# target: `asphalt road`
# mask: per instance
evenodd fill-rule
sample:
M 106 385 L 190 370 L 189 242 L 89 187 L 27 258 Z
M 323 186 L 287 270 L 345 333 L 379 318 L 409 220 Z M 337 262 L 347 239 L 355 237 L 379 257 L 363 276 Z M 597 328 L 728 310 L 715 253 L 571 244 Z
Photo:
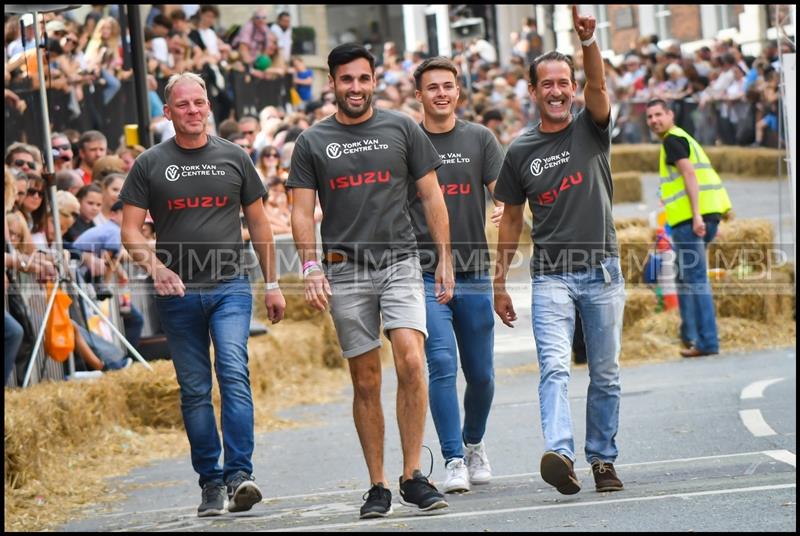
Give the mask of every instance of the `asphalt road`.
M 623 367 L 618 471 L 625 484 L 624 492 L 596 493 L 587 462 L 579 457 L 576 470 L 584 489 L 575 496 L 562 496 L 540 479 L 538 462 L 543 450 L 538 412 L 537 379 L 529 316 L 521 302 L 519 326 L 513 330 L 501 325 L 497 328 L 496 394 L 485 440 L 495 476 L 493 482 L 462 495 L 449 495 L 450 507 L 437 515 L 423 515 L 398 503 L 396 482 L 401 470 L 400 447 L 394 416 L 394 369 L 385 369 L 383 399 L 386 417 L 386 468 L 394 496 L 394 514 L 387 519 L 358 521 L 358 512 L 368 479 L 350 412 L 351 389 L 344 388 L 340 402 L 295 408 L 281 415 L 304 423 L 300 428 L 259 435 L 255 455 L 255 474 L 266 498 L 250 512 L 200 519 L 195 512 L 201 495 L 187 455 L 133 471 L 115 483 L 129 497 L 106 510 L 86 510 L 86 519 L 63 526 L 65 531 L 267 531 L 271 530 L 432 531 L 796 531 L 796 356 L 793 348 Z M 582 452 L 587 374 L 586 366 L 576 366 L 570 388 L 577 450 Z M 433 424 L 429 417 L 424 441 L 434 452 L 433 480 L 442 480 L 443 465 Z

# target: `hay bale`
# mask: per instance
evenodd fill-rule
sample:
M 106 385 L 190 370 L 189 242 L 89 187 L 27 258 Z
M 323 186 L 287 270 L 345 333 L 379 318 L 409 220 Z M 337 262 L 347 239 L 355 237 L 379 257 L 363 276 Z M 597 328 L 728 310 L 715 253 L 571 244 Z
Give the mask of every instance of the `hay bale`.
M 643 197 L 642 178 L 641 173 L 636 171 L 630 171 L 626 172 L 612 173 L 613 187 L 613 204 L 632 202 L 638 203 L 642 201 Z
M 6 390 L 4 418 L 5 434 L 5 476 L 6 488 L 18 489 L 44 478 L 44 473 L 50 471 L 57 475 L 66 468 L 64 454 L 74 450 L 103 448 L 103 436 L 113 427 L 129 428 L 139 418 L 130 410 L 129 397 L 144 386 L 139 382 L 134 386 L 122 380 L 139 367 L 133 367 L 122 371 L 107 374 L 95 381 L 73 382 L 46 382 L 24 389 Z M 172 367 L 170 362 L 152 363 L 157 370 L 156 374 L 144 371 L 152 381 Z M 53 448 L 58 448 L 59 456 L 53 457 Z M 60 469 L 50 467 L 55 463 L 64 467 Z
M 618 231 L 632 227 L 642 227 L 646 228 L 649 227 L 649 221 L 647 218 L 639 217 L 627 217 L 623 218 L 615 218 L 614 223 L 615 229 Z
M 295 275 L 284 275 L 279 281 L 282 293 L 286 302 L 286 306 L 284 319 L 301 321 L 304 320 L 313 320 L 319 322 L 326 313 L 318 311 L 311 306 L 305 301 L 304 286 L 302 279 Z M 253 287 L 253 298 L 254 314 L 260 321 L 268 326 L 270 325 L 266 312 L 264 301 L 265 289 L 261 285 Z
M 626 329 L 632 326 L 642 319 L 650 316 L 656 313 L 658 308 L 658 299 L 655 293 L 651 289 L 645 288 L 626 288 L 626 299 L 623 320 L 623 328 Z
M 771 271 L 752 274 L 741 278 L 728 274 L 724 278 L 712 282 L 712 291 L 718 317 L 733 317 L 764 322 L 770 324 L 793 317 L 795 302 L 795 291 L 793 283 L 793 276 L 785 272 L 777 271 Z
M 756 272 L 770 271 L 773 261 L 773 226 L 767 219 L 743 219 L 720 222 L 718 237 L 709 246 L 709 268 L 713 269 L 718 268 L 729 271 L 740 266 L 746 266 Z
M 777 149 L 767 148 L 756 148 L 729 146 L 704 148 L 714 169 L 721 175 L 734 175 L 752 178 L 772 179 L 778 177 L 780 165 L 780 174 L 786 175 L 785 152 Z
M 174 367 L 170 361 L 160 361 L 152 364 L 156 370 L 155 375 L 143 367 L 136 366 L 131 368 L 127 374 L 119 375 L 117 382 L 125 393 L 125 399 L 130 416 L 129 425 L 136 427 L 147 427 L 159 429 L 183 428 L 183 421 L 180 406 L 180 389 L 178 384 Z
M 628 284 L 638 284 L 642 282 L 642 274 L 647 255 L 654 248 L 656 235 L 656 230 L 645 227 L 628 227 L 617 231 L 617 238 L 619 246 L 622 271 L 623 276 Z
M 646 317 L 623 331 L 621 361 L 660 360 L 666 358 L 679 359 L 680 342 L 679 335 L 680 316 L 678 311 L 674 309 Z M 774 347 L 794 346 L 796 342 L 796 325 L 791 318 L 779 318 L 771 324 L 743 318 L 719 317 L 717 321 L 721 351 L 725 353 L 736 351 Z M 764 337 L 764 332 L 770 332 L 770 337 Z
M 786 174 L 785 151 L 768 148 L 753 148 L 730 146 L 710 147 L 703 147 L 714 169 L 722 175 L 734 175 L 752 178 L 761 178 L 768 179 L 775 178 L 779 172 L 779 164 L 781 176 Z M 616 144 L 611 147 L 611 166 L 612 174 L 623 172 L 658 172 L 659 166 L 660 144 Z
M 634 144 L 616 145 L 611 145 L 611 160 L 610 160 L 612 175 L 622 172 L 658 172 L 660 148 L 660 144 Z

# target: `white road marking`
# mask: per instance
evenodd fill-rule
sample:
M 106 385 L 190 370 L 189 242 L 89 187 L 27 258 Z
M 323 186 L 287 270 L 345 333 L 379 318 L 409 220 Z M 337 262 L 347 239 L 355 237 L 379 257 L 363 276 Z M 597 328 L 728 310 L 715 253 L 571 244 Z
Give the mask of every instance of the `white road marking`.
M 796 468 L 796 455 L 788 450 L 776 450 L 772 451 L 764 451 L 764 454 L 773 458 L 774 459 L 788 464 L 795 468 Z
M 765 389 L 774 384 L 784 380 L 786 378 L 775 378 L 777 379 L 772 379 L 757 381 L 750 384 L 743 389 L 742 390 L 740 398 L 743 400 L 748 399 L 752 399 L 763 398 Z
M 787 451 L 753 451 L 747 452 L 708 456 L 650 461 L 615 465 L 617 469 L 621 468 L 671 464 L 680 464 L 697 461 L 715 460 L 727 458 L 743 457 L 759 455 L 766 455 L 794 466 L 794 455 Z M 322 491 L 314 493 L 299 494 L 265 498 L 262 502 L 267 505 L 271 505 L 281 501 L 292 500 L 301 500 L 314 498 L 347 494 L 364 494 L 364 489 L 339 489 L 341 490 Z M 197 506 L 185 506 L 150 510 L 139 510 L 131 512 L 119 512 L 96 515 L 95 518 L 110 518 L 146 514 L 187 511 L 194 511 Z M 493 480 L 501 480 L 525 478 L 532 478 L 538 476 L 538 472 L 493 476 Z M 590 472 L 589 467 L 575 468 L 575 473 Z
M 422 515 L 374 520 L 363 520 L 352 522 L 321 525 L 310 525 L 298 527 L 284 527 L 268 530 L 264 532 L 280 532 L 313 531 L 393 524 L 400 522 L 405 523 L 422 520 L 429 523 L 432 517 L 452 518 L 464 518 L 480 516 L 510 514 L 564 508 L 570 508 L 600 505 L 605 506 L 612 504 L 651 501 L 675 498 L 687 499 L 695 497 L 778 490 L 796 488 L 796 483 L 776 485 L 725 489 L 651 496 L 569 503 L 545 505 L 515 508 L 441 514 L 437 516 L 426 516 Z
M 762 437 L 776 435 L 778 435 L 765 421 L 759 409 L 750 409 L 746 410 L 740 410 L 740 416 L 746 428 L 756 437 Z

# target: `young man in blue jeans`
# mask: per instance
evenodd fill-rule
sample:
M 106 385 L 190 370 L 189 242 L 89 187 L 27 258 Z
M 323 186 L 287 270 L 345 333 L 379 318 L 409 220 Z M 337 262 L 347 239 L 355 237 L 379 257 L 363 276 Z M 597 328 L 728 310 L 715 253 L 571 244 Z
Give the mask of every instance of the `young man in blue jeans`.
M 151 148 L 137 158 L 119 197 L 125 204 L 123 211 L 122 239 L 133 260 L 147 269 L 154 282 L 161 324 L 166 334 L 181 393 L 181 407 L 194 469 L 198 474 L 203 498 L 197 514 L 202 517 L 249 510 L 263 498 L 253 478 L 254 418 L 249 378 L 247 346 L 252 304 L 250 285 L 243 266 L 239 211 L 242 206 L 266 283 L 265 302 L 269 318 L 274 324 L 282 319 L 286 303 L 276 282 L 275 255 L 272 233 L 261 200 L 266 191 L 248 155 L 233 143 L 205 133 L 210 107 L 204 82 L 197 74 L 173 74 L 165 89 L 164 115 L 175 124 L 175 138 Z M 215 345 L 215 368 L 220 389 L 224 456 L 223 467 L 218 464 L 222 453 L 211 396 L 212 385 L 209 341 Z M 156 226 L 157 242 L 154 251 L 140 231 L 148 209 Z
M 505 324 L 511 326 L 517 317 L 505 285 L 508 267 L 516 249 L 522 224 L 524 202 L 528 200 L 533 214 L 531 273 L 532 277 L 532 317 L 540 370 L 539 400 L 546 451 L 539 462 L 542 478 L 563 494 L 577 494 L 581 486 L 574 472 L 575 452 L 568 389 L 576 308 L 581 314 L 590 380 L 587 396 L 585 456 L 592 468 L 597 491 L 615 491 L 624 489 L 613 465 L 618 455 L 616 441 L 621 393 L 618 362 L 625 295 L 611 205 L 612 183 L 609 163 L 611 138 L 610 105 L 605 82 L 603 62 L 594 34 L 596 19 L 579 15 L 573 5 L 573 23 L 583 49 L 585 74 L 585 108 L 573 117 L 571 107 L 577 87 L 571 59 L 555 51 L 538 57 L 530 67 L 529 94 L 540 110 L 541 123 L 517 139 L 508 149 L 494 194 L 506 205 L 500 226 L 494 286 L 495 310 Z
M 409 204 L 419 249 L 425 287 L 428 337 L 425 346 L 429 375 L 429 395 L 431 411 L 439 439 L 446 471 L 442 490 L 447 493 L 469 491 L 472 484 L 485 484 L 491 480 L 491 469 L 483 440 L 494 392 L 493 348 L 494 328 L 491 282 L 488 275 L 489 257 L 485 233 L 486 191 L 493 192 L 503 157 L 502 149 L 491 131 L 481 125 L 457 120 L 455 113 L 459 92 L 456 66 L 447 58 L 440 56 L 426 60 L 415 70 L 416 97 L 422 104 L 425 112 L 421 126 L 441 157 L 443 164 L 437 171 L 437 178 L 448 210 L 456 285 L 453 299 L 445 304 L 439 302 L 435 293 L 434 271 L 437 265 L 436 246 L 428 231 L 422 207 L 416 191 L 410 191 Z M 464 398 L 464 419 L 462 428 L 456 384 L 459 356 L 467 385 Z M 503 205 L 497 203 L 491 220 L 499 224 Z

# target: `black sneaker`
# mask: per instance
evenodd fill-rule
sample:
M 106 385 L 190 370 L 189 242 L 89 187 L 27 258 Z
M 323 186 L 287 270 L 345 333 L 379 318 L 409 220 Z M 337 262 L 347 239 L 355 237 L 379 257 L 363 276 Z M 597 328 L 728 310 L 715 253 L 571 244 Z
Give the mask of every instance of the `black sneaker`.
M 428 480 L 419 470 L 414 470 L 412 478 L 405 481 L 400 476 L 400 502 L 407 506 L 416 506 L 422 511 L 428 511 L 448 507 L 449 505 L 442 494 Z
M 360 518 L 364 519 L 382 517 L 386 517 L 392 513 L 392 496 L 391 491 L 385 488 L 382 483 L 376 483 L 361 497 L 365 501 L 360 510 Z
M 226 499 L 226 487 L 220 482 L 207 482 L 202 489 L 202 501 L 197 512 L 198 517 L 218 516 L 225 513 Z
M 228 512 L 238 512 L 247 511 L 262 500 L 262 494 L 259 488 L 255 483 L 253 477 L 242 471 L 238 471 L 234 476 L 227 484 L 227 489 L 229 501 Z

